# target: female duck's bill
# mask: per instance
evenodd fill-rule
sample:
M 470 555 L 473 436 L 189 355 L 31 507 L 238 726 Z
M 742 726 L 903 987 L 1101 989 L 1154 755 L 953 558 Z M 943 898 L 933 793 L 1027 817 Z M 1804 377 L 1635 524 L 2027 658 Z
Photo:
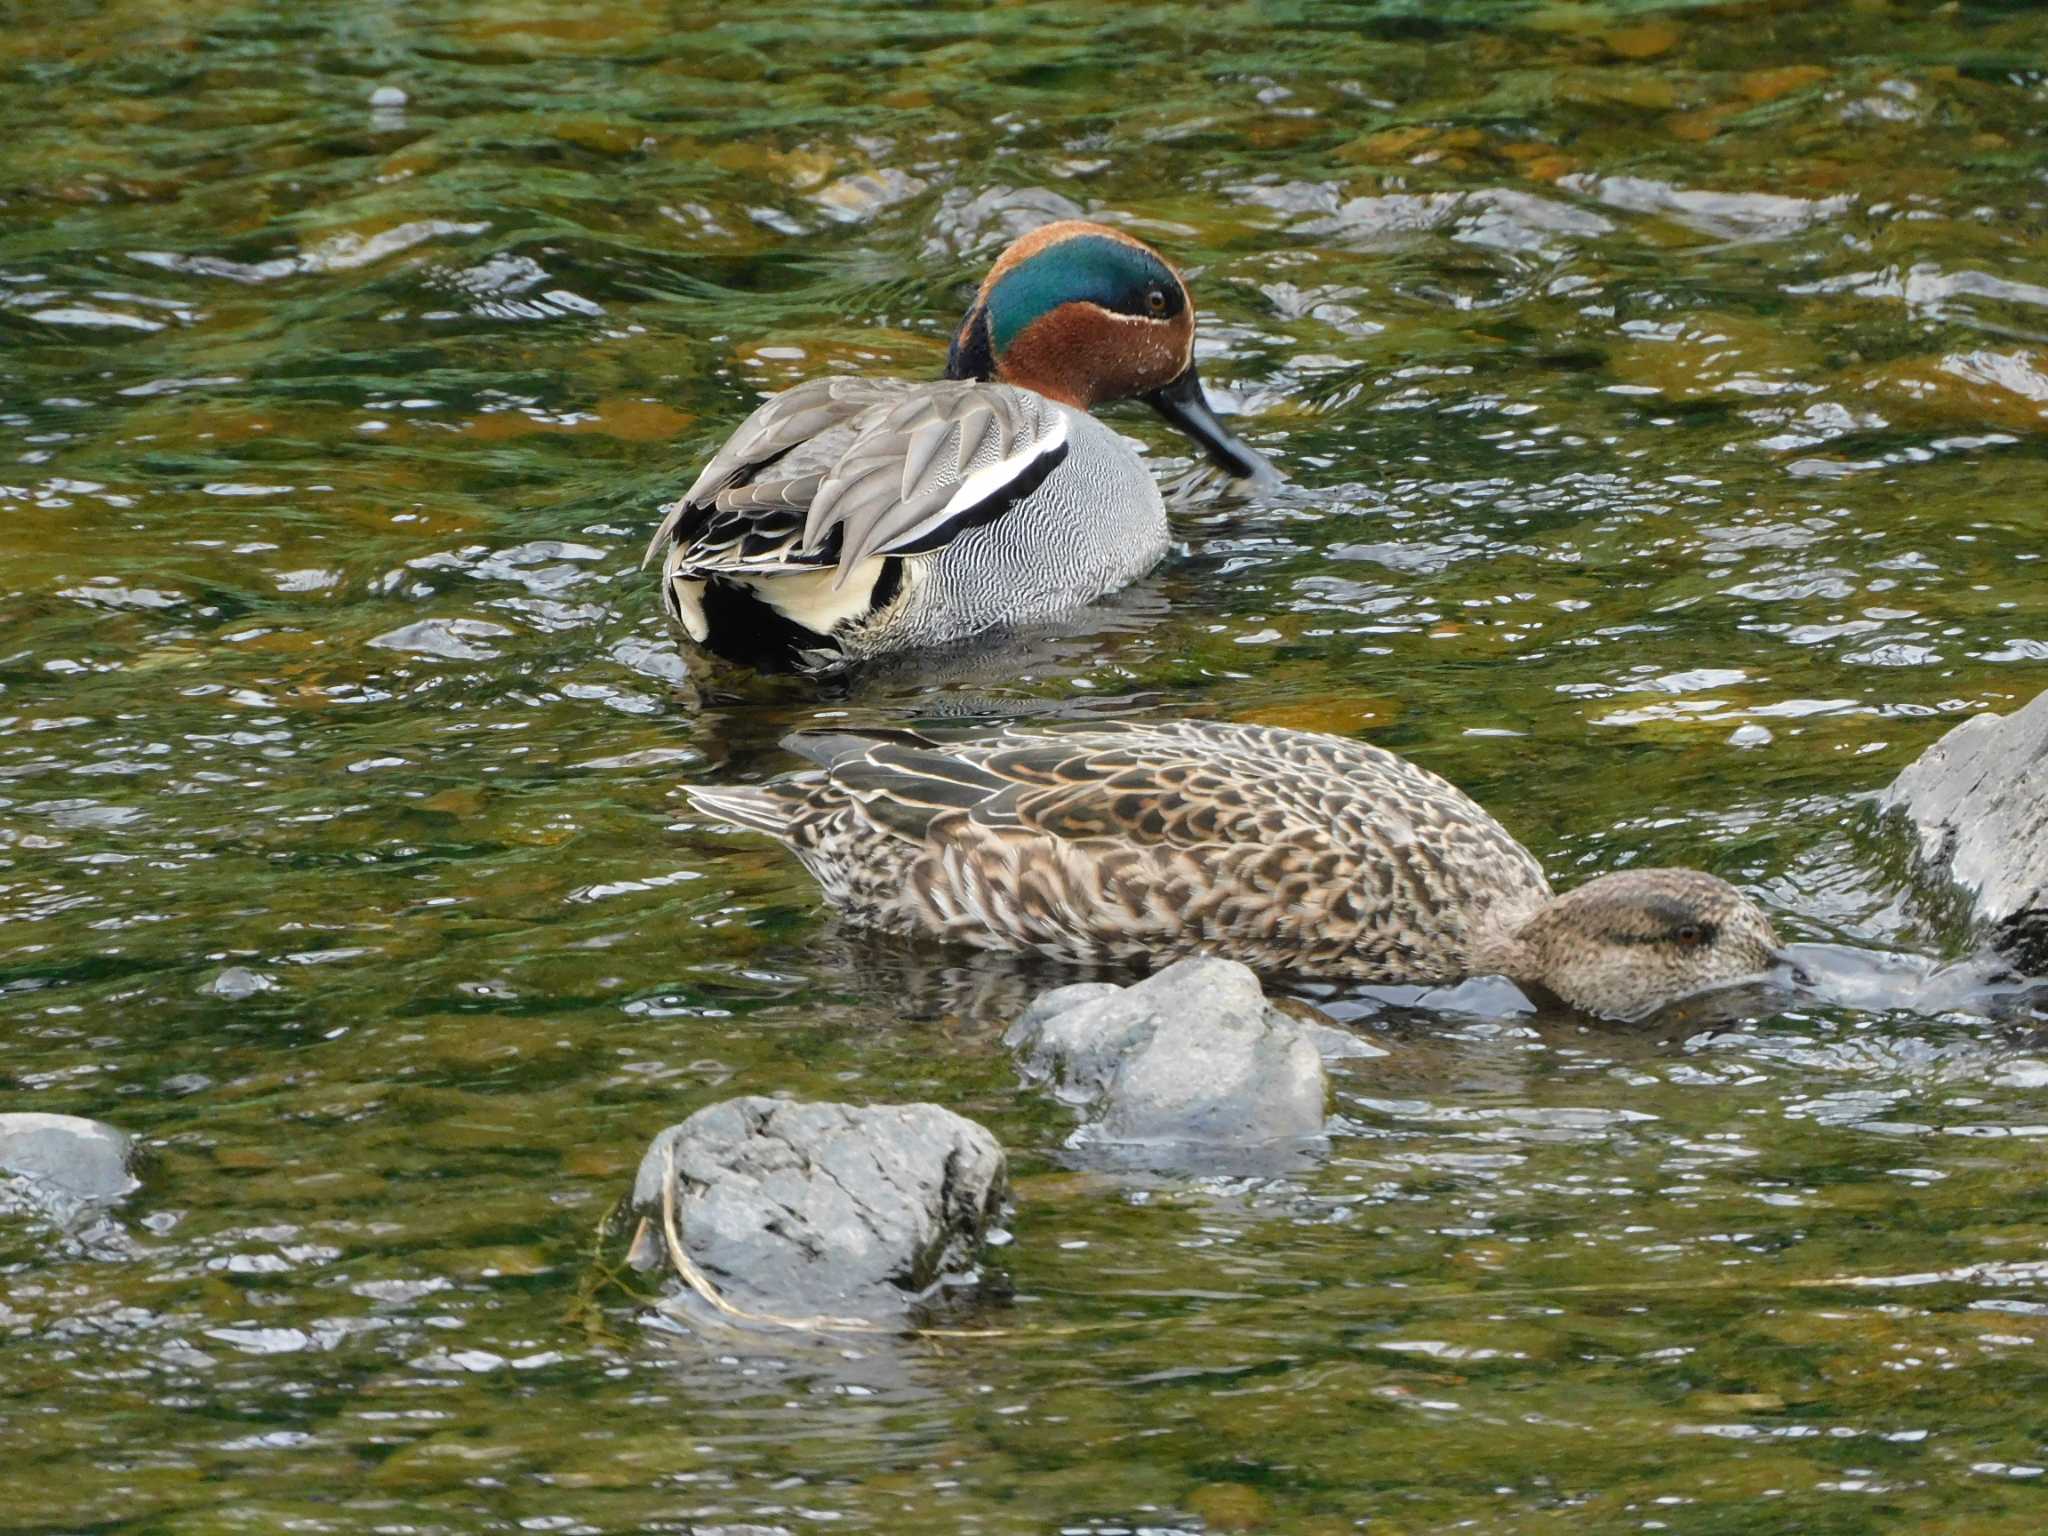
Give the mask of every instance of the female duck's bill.
M 1164 556 L 1170 541 L 1164 501 L 1150 471 L 1124 438 L 1089 414 L 1107 401 L 1143 399 L 1188 434 L 1228 474 L 1265 484 L 1279 478 L 1265 460 L 1220 425 L 1194 364 L 1195 309 L 1182 277 L 1144 242 L 1108 227 L 1069 220 L 1031 232 L 1006 249 L 987 275 L 953 339 L 944 380 L 912 381 L 833 375 L 810 379 L 764 401 L 714 456 L 656 529 L 647 558 L 661 557 L 663 605 L 696 643 L 754 668 L 818 670 L 1047 620 L 1129 585 Z

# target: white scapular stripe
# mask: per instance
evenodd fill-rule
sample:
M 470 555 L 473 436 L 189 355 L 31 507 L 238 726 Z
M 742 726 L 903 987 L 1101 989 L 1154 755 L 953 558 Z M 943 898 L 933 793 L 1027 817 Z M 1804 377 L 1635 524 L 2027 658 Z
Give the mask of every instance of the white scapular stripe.
M 1041 437 L 1032 439 L 1021 451 L 968 475 L 940 509 L 890 536 L 883 549 L 895 549 L 914 542 L 994 496 L 1025 473 L 1041 456 L 1056 452 L 1067 440 L 1068 422 L 1064 412 L 1047 411 L 1053 430 Z M 838 584 L 844 585 L 848 578 L 843 569 Z
M 935 519 L 928 520 L 926 527 L 939 524 L 970 509 L 998 493 L 1006 484 L 1022 475 L 1041 456 L 1057 451 L 1067 441 L 1068 423 L 1065 413 L 1055 410 L 1046 412 L 1053 424 L 1053 432 L 1028 443 L 1021 452 L 969 475 L 962 483 Z

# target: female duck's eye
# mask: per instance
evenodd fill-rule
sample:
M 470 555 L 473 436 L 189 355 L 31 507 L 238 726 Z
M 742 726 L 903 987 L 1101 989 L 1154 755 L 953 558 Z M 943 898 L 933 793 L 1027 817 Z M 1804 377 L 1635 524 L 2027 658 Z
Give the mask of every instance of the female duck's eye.
M 1686 924 L 1677 928 L 1672 935 L 1675 942 L 1684 947 L 1693 947 L 1701 943 L 1704 938 L 1703 930 L 1697 924 Z
M 1165 314 L 1168 304 L 1168 297 L 1163 288 L 1155 286 L 1147 290 L 1145 297 L 1145 303 L 1149 312 L 1156 316 Z

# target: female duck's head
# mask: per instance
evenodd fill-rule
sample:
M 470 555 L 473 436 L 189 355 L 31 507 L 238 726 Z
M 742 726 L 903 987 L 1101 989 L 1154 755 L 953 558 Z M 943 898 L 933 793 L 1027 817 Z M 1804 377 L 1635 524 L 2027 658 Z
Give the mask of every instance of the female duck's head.
M 1264 459 L 1224 429 L 1203 393 L 1194 362 L 1195 311 L 1180 275 L 1155 250 L 1126 233 L 1098 224 L 1074 220 L 1045 225 L 1013 242 L 992 266 L 952 343 L 946 377 L 1011 383 L 1081 409 L 1124 398 L 1142 399 L 1201 445 L 1213 461 L 1232 475 L 1269 483 L 1280 477 Z
M 1782 949 L 1767 915 L 1741 891 L 1712 875 L 1690 869 L 1644 868 L 1606 874 L 1552 899 L 1518 930 L 1505 949 L 1482 959 L 1483 966 L 1582 1011 L 1622 1020 L 1641 1020 L 1674 1002 L 1710 988 L 1777 973 L 1803 984 L 1807 977 Z

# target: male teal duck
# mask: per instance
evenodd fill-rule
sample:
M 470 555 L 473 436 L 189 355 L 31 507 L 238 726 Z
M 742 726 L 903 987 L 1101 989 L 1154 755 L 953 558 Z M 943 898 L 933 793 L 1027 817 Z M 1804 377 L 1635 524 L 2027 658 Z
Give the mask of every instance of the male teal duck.
M 837 376 L 810 380 L 768 398 L 738 429 L 662 519 L 645 557 L 660 555 L 663 604 L 693 640 L 715 653 L 756 666 L 816 669 L 1045 618 L 1123 587 L 1152 568 L 1169 546 L 1161 492 L 1127 442 L 1088 413 L 1103 402 L 1141 398 L 1190 435 L 1230 475 L 1267 483 L 1278 478 L 1268 463 L 1224 429 L 1206 400 L 1194 363 L 1195 308 L 1183 279 L 1155 250 L 1127 233 L 1085 221 L 1057 221 L 1019 238 L 994 263 L 953 339 L 944 380 L 926 382 Z
M 1200 952 L 1237 960 L 1273 975 L 1435 985 L 1492 973 L 1587 1013 L 1637 1019 L 1694 990 L 1764 973 L 1784 960 L 1765 913 L 1727 882 L 1691 869 L 1633 869 L 1602 876 L 1555 896 L 1538 862 L 1484 809 L 1445 780 L 1386 750 L 1329 735 L 1251 725 L 1177 720 L 1065 728 L 1016 724 L 992 735 L 945 742 L 902 730 L 800 732 L 786 744 L 822 768 L 759 786 L 689 789 L 695 806 L 719 820 L 768 834 L 795 852 L 835 907 L 867 926 L 1084 963 L 1154 961 Z

